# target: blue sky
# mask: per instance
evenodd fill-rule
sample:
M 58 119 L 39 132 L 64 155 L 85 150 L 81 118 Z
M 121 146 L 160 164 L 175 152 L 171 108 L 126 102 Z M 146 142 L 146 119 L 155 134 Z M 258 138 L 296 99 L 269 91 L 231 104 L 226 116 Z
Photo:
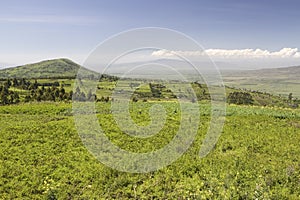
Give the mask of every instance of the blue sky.
M 169 28 L 182 32 L 192 37 L 207 49 L 259 49 L 271 51 L 279 51 L 283 48 L 300 48 L 300 0 L 254 0 L 250 1 L 236 0 L 190 0 L 186 1 L 178 0 L 153 0 L 149 1 L 143 0 L 86 0 L 79 1 L 53 0 L 49 1 L 41 0 L 12 0 L 0 2 L 0 65 L 16 65 L 50 58 L 67 57 L 81 64 L 91 51 L 103 40 L 121 31 L 134 28 L 151 26 Z

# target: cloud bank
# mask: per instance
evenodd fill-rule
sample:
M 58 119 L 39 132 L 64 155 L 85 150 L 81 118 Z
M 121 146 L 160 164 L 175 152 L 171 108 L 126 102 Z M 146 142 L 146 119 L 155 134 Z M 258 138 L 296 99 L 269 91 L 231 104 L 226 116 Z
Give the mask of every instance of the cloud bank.
M 296 58 L 300 58 L 300 53 L 297 48 L 284 48 L 279 51 L 276 51 L 272 52 L 267 50 L 257 49 L 238 49 L 234 50 L 220 49 L 209 49 L 202 51 L 181 51 L 163 50 L 159 50 L 152 52 L 152 56 L 159 57 L 166 57 L 168 58 L 173 57 L 177 57 L 174 55 L 178 55 L 186 57 L 205 56 L 207 55 L 214 59 L 214 58 L 227 59 L 277 59 Z

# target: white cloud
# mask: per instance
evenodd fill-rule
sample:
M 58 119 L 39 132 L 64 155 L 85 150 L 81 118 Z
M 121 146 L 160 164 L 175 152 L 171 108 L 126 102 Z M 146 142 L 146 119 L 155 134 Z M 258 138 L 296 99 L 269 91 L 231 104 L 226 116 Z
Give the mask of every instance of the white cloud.
M 152 52 L 152 56 L 159 57 L 175 57 L 175 55 L 185 56 L 189 57 L 198 56 L 203 56 L 207 55 L 214 59 L 214 58 L 227 59 L 251 59 L 270 58 L 274 59 L 295 58 L 300 58 L 300 53 L 297 48 L 284 48 L 279 51 L 276 51 L 272 52 L 267 50 L 257 49 L 237 49 L 233 50 L 221 49 L 209 49 L 202 51 L 180 51 L 164 50 L 160 50 Z

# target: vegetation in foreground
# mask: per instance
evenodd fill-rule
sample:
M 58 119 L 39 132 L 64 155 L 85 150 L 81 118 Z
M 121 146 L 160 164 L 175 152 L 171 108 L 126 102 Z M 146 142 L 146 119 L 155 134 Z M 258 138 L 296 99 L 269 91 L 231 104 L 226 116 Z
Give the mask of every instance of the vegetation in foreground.
M 155 172 L 144 174 L 130 174 L 116 171 L 98 162 L 83 146 L 74 126 L 71 103 L 29 103 L 14 105 L 0 106 L 0 192 L 0 199 L 113 199 L 205 199 L 300 199 L 300 150 L 299 146 L 300 136 L 300 114 L 298 109 L 269 108 L 252 106 L 240 106 L 230 105 L 227 110 L 227 115 L 224 130 L 215 148 L 207 157 L 200 159 L 198 155 L 202 140 L 207 130 L 209 123 L 210 106 L 202 102 L 201 107 L 202 115 L 198 134 L 191 148 L 178 160 L 171 165 Z M 176 130 L 179 122 L 179 115 L 167 115 L 175 123 L 168 123 L 157 137 L 144 141 L 143 145 L 137 145 L 140 141 L 125 137 L 115 125 L 110 113 L 110 103 L 101 102 L 97 104 L 97 114 L 100 123 L 107 132 L 112 141 L 123 148 L 138 152 L 142 151 L 146 152 L 160 147 L 169 141 Z M 168 113 L 173 112 L 177 105 L 172 102 L 158 101 L 160 102 L 140 102 L 134 103 L 131 112 L 132 118 L 138 123 L 150 121 L 146 113 L 140 113 L 141 108 L 148 108 L 157 103 L 164 105 Z

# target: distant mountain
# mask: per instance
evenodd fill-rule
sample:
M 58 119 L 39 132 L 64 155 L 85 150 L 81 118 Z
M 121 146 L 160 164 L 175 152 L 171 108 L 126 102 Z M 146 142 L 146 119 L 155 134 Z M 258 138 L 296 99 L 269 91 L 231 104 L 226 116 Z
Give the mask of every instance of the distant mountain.
M 21 66 L 14 67 L 2 69 L 0 71 L 0 78 L 12 78 L 16 77 L 17 78 L 44 78 L 65 77 L 75 77 L 75 74 L 76 76 L 78 70 L 81 66 L 68 59 L 63 58 L 61 59 L 57 59 L 42 61 L 37 63 L 29 64 Z

